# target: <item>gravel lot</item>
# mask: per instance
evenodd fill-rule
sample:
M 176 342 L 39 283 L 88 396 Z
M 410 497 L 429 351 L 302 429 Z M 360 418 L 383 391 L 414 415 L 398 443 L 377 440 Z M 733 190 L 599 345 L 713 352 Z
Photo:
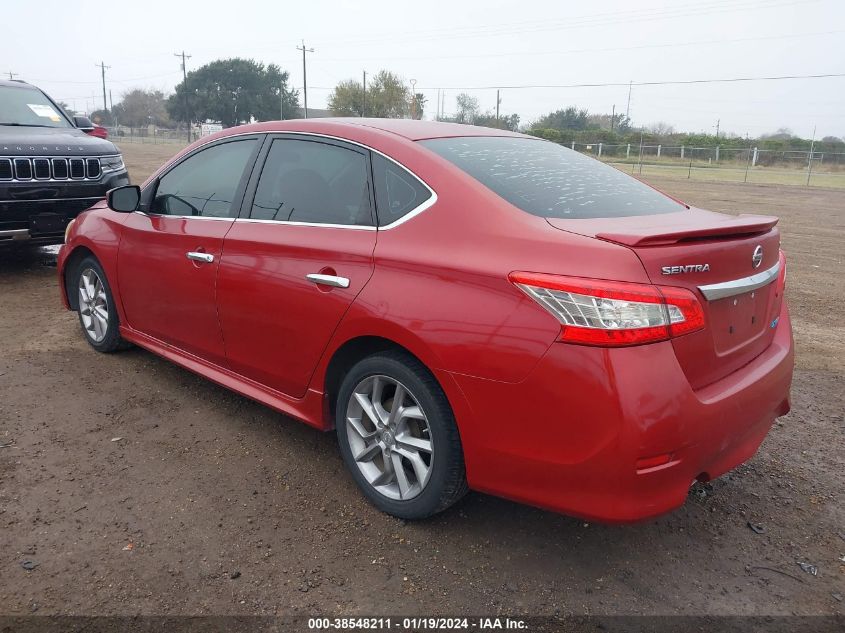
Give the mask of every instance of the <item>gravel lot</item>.
M 343 468 L 333 436 L 310 429 L 138 349 L 114 355 L 97 355 L 83 340 L 74 314 L 62 310 L 55 283 L 55 248 L 0 254 L 0 614 L 457 614 L 845 614 L 845 435 L 845 330 L 837 302 L 845 299 L 842 269 L 845 238 L 845 191 L 794 187 L 654 180 L 653 184 L 693 204 L 721 211 L 780 215 L 788 259 L 788 291 L 799 352 L 791 414 L 779 421 L 754 460 L 711 484 L 694 486 L 684 508 L 657 520 L 625 528 L 596 525 L 473 493 L 451 510 L 429 521 L 408 524 L 377 512 L 366 503 Z M 135 183 L 177 148 L 171 146 L 129 145 L 123 148 Z M 800 561 L 817 566 L 817 576 L 801 570 Z

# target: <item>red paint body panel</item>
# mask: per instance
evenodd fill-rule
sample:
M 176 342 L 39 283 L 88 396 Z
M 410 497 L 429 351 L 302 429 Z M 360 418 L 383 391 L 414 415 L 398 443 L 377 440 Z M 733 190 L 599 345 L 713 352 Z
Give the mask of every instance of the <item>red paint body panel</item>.
M 226 221 L 188 221 L 135 214 L 121 215 L 101 207 L 79 216 L 58 259 L 61 280 L 77 248 L 88 248 L 99 258 L 114 290 L 124 337 L 220 384 L 323 430 L 333 427 L 326 396 L 327 369 L 339 348 L 360 337 L 380 337 L 401 346 L 421 360 L 437 378 L 456 414 L 471 488 L 559 511 L 606 521 L 633 521 L 661 514 L 683 503 L 693 478 L 718 476 L 752 456 L 775 418 L 787 412 L 793 361 L 791 326 L 786 307 L 769 287 L 729 305 L 706 301 L 696 287 L 749 275 L 749 247 L 764 245 L 763 270 L 777 262 L 779 235 L 771 218 L 736 218 L 693 209 L 662 215 L 593 220 L 548 220 L 522 212 L 414 140 L 441 136 L 512 135 L 502 131 L 425 122 L 364 120 L 285 121 L 244 126 L 206 137 L 187 150 L 237 133 L 288 132 L 333 136 L 374 149 L 405 165 L 437 193 L 436 202 L 421 214 L 384 231 Z M 513 270 L 688 288 L 703 302 L 706 329 L 668 341 L 619 349 L 559 343 L 560 322 L 507 280 Z M 350 288 L 320 288 L 304 278 L 311 272 L 348 277 Z M 695 264 L 709 261 L 709 272 L 663 277 L 661 266 Z M 198 266 L 185 258 L 185 252 L 201 248 L 215 255 L 215 264 Z M 721 330 L 738 324 L 732 336 Z
M 216 294 L 217 272 L 222 254 L 223 239 L 233 224 L 233 220 L 201 220 L 131 213 L 123 225 L 118 260 L 117 283 L 112 282 L 112 287 L 118 286 L 124 311 L 123 323 L 134 329 L 217 364 L 227 365 L 217 311 Z M 211 264 L 189 260 L 185 254 L 195 251 L 211 254 L 215 259 Z
M 341 318 L 372 275 L 377 231 L 261 223 L 238 220 L 227 235 L 218 278 L 218 300 L 219 314 L 229 367 L 236 372 L 298 399 L 304 395 L 316 366 Z M 331 288 L 317 285 L 305 278 L 311 273 L 345 276 L 350 280 L 349 288 Z
M 792 377 L 793 345 L 788 314 L 784 306 L 774 342 L 762 355 L 734 374 L 701 390 L 693 390 L 685 378 L 669 342 L 611 350 L 555 343 L 525 382 L 511 385 L 455 375 L 455 380 L 473 408 L 472 422 L 462 426 L 470 487 L 554 510 L 601 521 L 628 522 L 662 514 L 684 504 L 691 481 L 699 477 L 716 478 L 754 455 L 776 417 L 789 412 L 787 396 Z M 674 459 L 667 467 L 637 475 L 636 459 L 672 452 Z

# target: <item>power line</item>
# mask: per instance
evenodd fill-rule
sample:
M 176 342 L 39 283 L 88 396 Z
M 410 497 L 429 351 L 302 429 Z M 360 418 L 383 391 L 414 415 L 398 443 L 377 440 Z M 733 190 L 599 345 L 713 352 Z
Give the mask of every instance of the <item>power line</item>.
M 297 46 L 297 50 L 302 50 L 303 76 L 303 83 L 304 105 L 304 118 L 308 118 L 307 86 L 306 59 L 306 52 L 314 52 L 314 48 L 305 48 L 304 40 L 303 38 L 301 47 Z
M 703 40 L 693 40 L 682 42 L 670 42 L 625 46 L 593 48 L 585 48 L 550 51 L 531 51 L 519 50 L 507 52 L 485 53 L 476 53 L 464 55 L 458 55 L 450 54 L 433 56 L 429 55 L 418 56 L 390 57 L 390 61 L 425 61 L 441 59 L 485 59 L 501 57 L 540 56 L 558 56 L 576 54 L 586 54 L 668 48 L 766 41 L 835 35 L 839 35 L 845 32 L 841 30 L 828 31 L 739 38 L 730 38 Z M 326 58 L 320 58 L 325 62 L 345 61 L 343 62 L 382 60 L 382 56 L 353 58 L 346 57 Z
M 821 0 L 781 0 L 774 2 L 770 0 L 722 0 L 718 2 L 696 3 L 618 12 L 608 12 L 563 18 L 556 20 L 535 20 L 519 23 L 509 23 L 468 27 L 457 27 L 407 33 L 397 33 L 387 36 L 364 38 L 334 39 L 331 45 L 340 46 L 376 44 L 398 39 L 404 42 L 421 39 L 426 41 L 512 35 L 549 31 L 561 31 L 619 24 L 702 16 L 719 13 L 780 8 L 800 4 L 816 3 Z
M 507 89 L 555 89 L 578 88 L 636 86 L 676 85 L 746 82 L 803 79 L 834 78 L 845 77 L 845 73 L 828 73 L 824 74 L 771 76 L 682 80 L 630 82 L 583 83 L 571 84 L 534 84 L 512 85 L 464 86 L 439 87 L 431 86 L 424 88 L 430 90 L 447 88 L 451 90 L 484 90 Z

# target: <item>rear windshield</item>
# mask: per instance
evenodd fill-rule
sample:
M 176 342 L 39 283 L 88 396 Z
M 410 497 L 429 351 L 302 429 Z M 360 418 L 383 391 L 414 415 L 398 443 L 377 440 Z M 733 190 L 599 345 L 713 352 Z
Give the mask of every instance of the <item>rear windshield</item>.
M 513 205 L 531 214 L 543 217 L 573 219 L 646 215 L 675 212 L 685 207 L 615 168 L 565 147 L 544 140 L 510 137 L 460 137 L 423 140 L 422 144 L 457 166 Z

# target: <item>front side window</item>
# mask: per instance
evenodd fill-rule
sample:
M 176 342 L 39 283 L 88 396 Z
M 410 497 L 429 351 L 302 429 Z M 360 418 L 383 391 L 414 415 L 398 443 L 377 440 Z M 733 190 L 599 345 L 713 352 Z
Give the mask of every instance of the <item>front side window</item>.
M 68 120 L 46 96 L 38 89 L 23 85 L 19 86 L 0 86 L 0 125 L 7 126 L 19 126 L 69 128 L 71 126 Z
M 258 182 L 250 217 L 254 219 L 338 225 L 373 225 L 367 173 L 368 169 L 366 154 L 323 142 L 292 139 L 276 139 L 272 143 Z
M 432 196 L 431 191 L 426 187 L 414 176 L 402 167 L 380 155 L 373 153 L 374 186 L 380 227 L 394 222 L 420 206 Z
M 222 143 L 197 152 L 172 169 L 161 178 L 150 208 L 150 213 L 166 215 L 228 218 L 236 217 L 238 210 L 235 204 L 235 197 L 249 159 L 255 148 L 255 138 Z
M 513 137 L 456 137 L 425 140 L 421 143 L 461 169 L 513 205 L 531 214 L 543 217 L 571 219 L 633 216 L 668 213 L 684 210 L 684 206 L 632 177 L 606 164 L 554 143 L 537 139 Z

